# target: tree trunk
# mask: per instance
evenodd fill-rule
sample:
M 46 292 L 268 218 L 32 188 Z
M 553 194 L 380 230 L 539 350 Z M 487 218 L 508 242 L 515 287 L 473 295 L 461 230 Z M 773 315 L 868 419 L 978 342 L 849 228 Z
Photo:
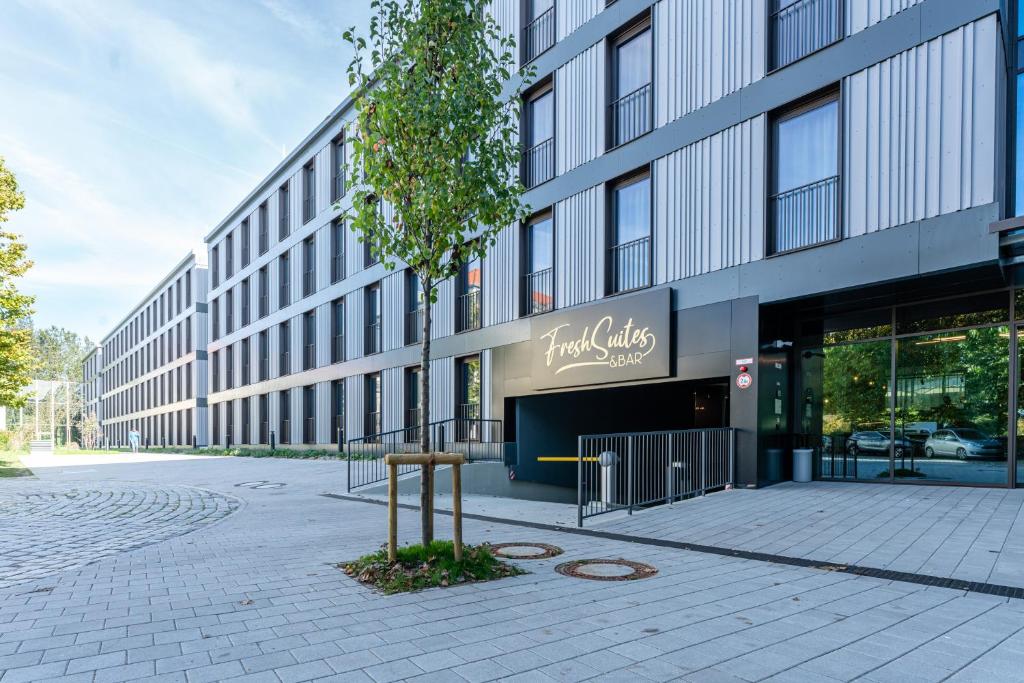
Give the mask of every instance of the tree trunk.
M 428 275 L 421 279 L 424 302 L 423 307 L 422 336 L 421 345 L 419 410 L 420 424 L 420 450 L 424 453 L 431 453 L 430 414 L 430 356 L 431 334 L 431 296 L 433 284 Z M 433 539 L 433 502 L 431 498 L 433 470 L 429 465 L 422 465 L 421 470 L 421 487 L 420 491 L 422 543 L 425 548 Z

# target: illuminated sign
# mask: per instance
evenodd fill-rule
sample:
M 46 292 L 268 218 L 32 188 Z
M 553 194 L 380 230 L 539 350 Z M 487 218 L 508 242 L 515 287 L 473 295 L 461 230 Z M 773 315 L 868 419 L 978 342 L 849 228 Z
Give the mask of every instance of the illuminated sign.
M 670 373 L 670 290 L 662 289 L 638 295 L 617 298 L 601 304 L 536 317 L 532 320 L 531 337 L 534 387 L 539 389 L 667 377 Z

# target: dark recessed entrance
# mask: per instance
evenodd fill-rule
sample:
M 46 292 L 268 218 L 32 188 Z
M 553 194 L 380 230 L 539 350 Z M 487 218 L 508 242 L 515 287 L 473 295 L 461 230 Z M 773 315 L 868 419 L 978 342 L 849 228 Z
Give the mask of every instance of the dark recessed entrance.
M 579 435 L 668 430 L 728 426 L 729 383 L 724 378 L 699 382 L 659 382 L 619 387 L 579 390 L 506 399 L 505 412 L 509 430 L 518 447 L 517 480 L 533 481 L 575 488 L 577 476 L 576 455 Z

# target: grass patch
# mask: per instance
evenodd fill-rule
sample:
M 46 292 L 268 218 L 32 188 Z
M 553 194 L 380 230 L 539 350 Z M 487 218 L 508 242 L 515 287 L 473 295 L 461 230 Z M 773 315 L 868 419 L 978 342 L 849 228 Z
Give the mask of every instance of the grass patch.
M 317 459 L 344 460 L 345 456 L 334 450 L 324 450 L 310 449 L 300 450 L 259 448 L 246 449 L 238 448 L 225 449 L 216 447 L 195 449 L 183 447 L 151 447 L 138 449 L 140 453 L 160 453 L 236 457 L 303 459 Z M 56 448 L 55 453 L 63 455 L 100 455 L 123 454 L 129 452 L 128 448 L 107 450 L 93 449 L 72 449 Z M 356 456 L 352 459 L 360 459 Z
M 18 453 L 9 451 L 2 451 L 0 454 L 0 478 L 8 478 L 26 476 L 31 476 L 33 473 L 21 463 L 20 458 Z
M 414 591 L 434 587 L 444 587 L 472 582 L 486 581 L 527 573 L 522 570 L 497 558 L 488 544 L 463 546 L 463 560 L 457 563 L 454 558 L 454 545 L 452 541 L 435 540 L 426 548 L 420 544 L 400 547 L 397 552 L 397 561 L 393 564 L 388 561 L 386 546 L 373 554 L 364 556 L 355 561 L 336 565 L 346 573 L 362 583 L 373 586 L 386 594 Z

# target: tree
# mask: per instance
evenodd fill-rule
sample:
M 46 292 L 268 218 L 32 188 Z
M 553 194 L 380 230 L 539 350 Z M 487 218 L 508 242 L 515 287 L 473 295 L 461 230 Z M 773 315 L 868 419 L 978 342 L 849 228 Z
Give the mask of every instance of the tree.
M 34 331 L 32 342 L 33 351 L 37 364 L 35 371 L 35 379 L 58 381 L 69 381 L 79 385 L 83 379 L 83 363 L 85 358 L 95 345 L 88 337 L 83 337 L 72 331 L 54 326 L 52 327 Z
M 487 0 L 374 0 L 368 40 L 346 30 L 344 38 L 355 50 L 347 73 L 353 90 L 356 125 L 347 177 L 354 168 L 363 179 L 344 218 L 389 270 L 398 259 L 414 271 L 424 297 L 420 367 L 420 450 L 430 452 L 430 390 L 431 306 L 437 302 L 437 284 L 455 275 L 465 262 L 483 256 L 502 228 L 526 217 L 528 211 L 522 200 L 523 188 L 514 173 L 520 158 L 518 135 L 521 87 L 532 75 L 525 71 L 512 83 L 514 38 L 500 33 L 498 25 L 486 10 Z M 432 541 L 432 511 L 429 497 L 431 470 L 424 465 L 421 476 L 421 519 L 423 544 Z
M 4 158 L 0 156 L 0 405 L 19 407 L 25 402 L 21 392 L 31 380 L 33 361 L 31 353 L 31 336 L 30 319 L 34 297 L 20 293 L 17 287 L 17 279 L 23 276 L 33 264 L 26 256 L 26 245 L 17 234 L 2 229 L 2 224 L 7 222 L 9 213 L 24 208 L 24 196 L 19 190 L 15 175 L 5 167 Z

